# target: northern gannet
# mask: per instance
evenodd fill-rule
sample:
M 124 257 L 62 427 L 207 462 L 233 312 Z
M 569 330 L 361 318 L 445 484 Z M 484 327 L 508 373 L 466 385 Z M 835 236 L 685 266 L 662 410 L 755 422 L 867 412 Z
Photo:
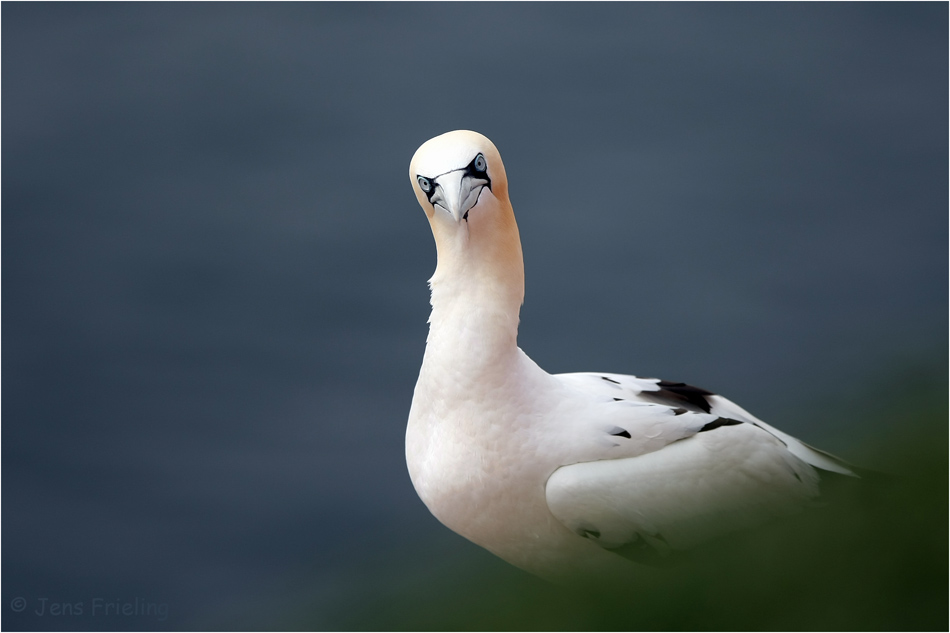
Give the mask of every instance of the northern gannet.
M 407 465 L 416 492 L 435 517 L 449 528 L 514 565 L 557 583 L 576 578 L 627 574 L 637 561 L 649 563 L 726 534 L 797 512 L 819 496 L 819 471 L 857 476 L 847 464 L 772 427 L 720 395 L 681 383 L 609 373 L 547 374 L 517 346 L 519 314 L 524 295 L 524 270 L 519 232 L 510 202 L 505 167 L 492 141 L 473 131 L 453 131 L 428 140 L 414 153 L 409 170 L 412 187 L 429 220 L 437 248 L 437 267 L 432 277 L 430 326 L 423 362 L 413 396 L 406 436 Z

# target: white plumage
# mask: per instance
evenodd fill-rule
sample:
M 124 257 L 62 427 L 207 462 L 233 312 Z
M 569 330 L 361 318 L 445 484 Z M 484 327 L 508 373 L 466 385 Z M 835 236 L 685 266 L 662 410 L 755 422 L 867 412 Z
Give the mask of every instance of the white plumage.
M 439 263 L 430 281 L 432 310 L 427 345 L 409 416 L 406 441 L 408 470 L 420 498 L 443 524 L 517 566 L 555 581 L 627 573 L 635 567 L 629 560 L 648 563 L 722 535 L 798 511 L 818 496 L 819 469 L 854 476 L 848 465 L 765 424 L 727 399 L 688 385 L 607 373 L 547 374 L 517 347 L 519 312 L 525 291 L 520 237 L 509 200 L 506 172 L 497 149 L 485 136 L 469 131 L 455 131 L 433 138 L 419 148 L 410 163 L 410 176 L 418 201 L 427 214 L 436 242 Z

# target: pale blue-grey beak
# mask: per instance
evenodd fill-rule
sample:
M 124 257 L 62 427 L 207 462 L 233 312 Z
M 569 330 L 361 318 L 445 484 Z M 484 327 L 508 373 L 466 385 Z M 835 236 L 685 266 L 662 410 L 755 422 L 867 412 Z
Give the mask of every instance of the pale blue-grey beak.
M 471 175 L 466 169 L 459 169 L 441 175 L 432 180 L 436 190 L 430 199 L 432 205 L 441 207 L 453 216 L 457 223 L 467 218 L 468 211 L 476 204 L 482 189 L 488 184 L 489 180 Z

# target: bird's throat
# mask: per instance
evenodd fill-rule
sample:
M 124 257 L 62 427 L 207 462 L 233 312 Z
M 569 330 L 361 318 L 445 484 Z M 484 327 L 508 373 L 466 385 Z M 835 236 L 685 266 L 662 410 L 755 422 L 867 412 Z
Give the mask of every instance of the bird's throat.
M 491 371 L 517 351 L 517 337 L 520 309 L 524 296 L 524 266 L 519 232 L 509 202 L 483 198 L 483 203 L 472 209 L 469 219 L 454 226 L 433 222 L 433 232 L 436 239 L 438 264 L 430 283 L 432 309 L 426 355 L 457 359 L 473 372 Z

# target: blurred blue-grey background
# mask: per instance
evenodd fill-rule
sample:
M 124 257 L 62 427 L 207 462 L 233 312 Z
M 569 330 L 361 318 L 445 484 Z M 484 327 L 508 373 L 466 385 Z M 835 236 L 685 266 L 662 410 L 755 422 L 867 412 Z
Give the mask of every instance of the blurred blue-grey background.
M 360 628 L 359 610 L 478 573 L 521 574 L 439 526 L 414 494 L 403 461 L 403 432 L 427 330 L 427 279 L 436 265 L 431 233 L 407 181 L 408 160 L 421 142 L 450 129 L 467 128 L 489 135 L 504 156 L 524 245 L 527 285 L 520 345 L 549 372 L 603 370 L 681 380 L 720 392 L 806 441 L 860 462 L 862 447 L 902 429 L 902 415 L 868 416 L 885 399 L 912 411 L 907 385 L 936 372 L 945 389 L 948 301 L 948 8 L 946 4 L 114 4 L 2 4 L 2 616 L 4 629 Z M 153 605 L 151 613 L 105 615 L 105 603 Z M 401 628 L 397 613 L 381 628 Z

